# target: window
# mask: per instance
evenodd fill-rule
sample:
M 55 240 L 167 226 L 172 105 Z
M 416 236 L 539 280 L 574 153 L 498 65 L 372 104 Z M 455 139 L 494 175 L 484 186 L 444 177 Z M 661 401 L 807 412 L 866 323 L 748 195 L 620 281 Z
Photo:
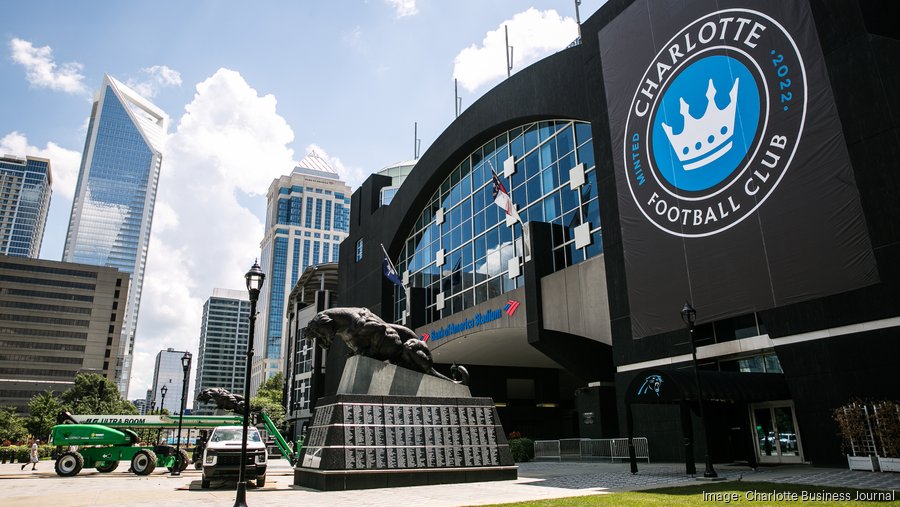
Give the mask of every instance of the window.
M 356 258 L 355 256 L 356 262 L 362 261 L 361 260 L 363 256 L 363 241 L 364 240 L 360 239 L 356 242 Z

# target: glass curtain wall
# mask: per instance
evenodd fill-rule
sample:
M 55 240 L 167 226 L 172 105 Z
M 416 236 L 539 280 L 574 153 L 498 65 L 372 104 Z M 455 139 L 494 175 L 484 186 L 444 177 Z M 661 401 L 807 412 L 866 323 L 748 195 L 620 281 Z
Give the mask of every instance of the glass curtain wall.
M 589 123 L 567 120 L 533 122 L 510 130 L 487 142 L 464 159 L 441 184 L 417 219 L 395 264 L 400 274 L 408 270 L 409 286 L 427 288 L 427 323 L 447 317 L 523 285 L 523 275 L 512 278 L 508 276 L 509 261 L 522 263 L 524 256 L 521 224 L 507 226 L 504 211 L 494 204 L 491 170 L 495 170 L 517 207 L 523 222 L 534 221 L 556 224 L 553 237 L 554 270 L 560 270 L 602 253 L 602 244 L 596 172 L 590 127 Z M 574 228 L 588 222 L 592 240 L 587 247 L 575 248 Z M 394 293 L 394 320 L 400 323 L 406 304 L 404 291 L 397 286 Z M 584 163 L 585 182 L 574 189 L 570 189 L 570 170 Z M 514 157 L 515 171 L 510 178 L 503 177 L 503 163 L 510 156 Z M 443 252 L 443 263 L 439 265 L 439 252 Z M 437 303 L 443 294 L 443 308 Z

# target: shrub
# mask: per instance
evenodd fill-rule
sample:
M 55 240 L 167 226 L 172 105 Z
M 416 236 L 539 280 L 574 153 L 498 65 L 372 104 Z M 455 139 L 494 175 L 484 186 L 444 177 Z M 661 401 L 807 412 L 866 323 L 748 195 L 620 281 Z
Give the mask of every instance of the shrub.
M 30 455 L 30 446 L 26 445 L 12 445 L 8 446 L 0 446 L 0 452 L 7 456 L 7 460 L 10 461 L 12 456 L 14 456 L 14 462 L 25 463 L 29 461 Z M 38 448 L 39 459 L 47 459 L 51 457 L 54 447 L 49 445 L 40 445 Z
M 522 437 L 524 438 L 517 438 L 509 440 L 509 445 L 512 456 L 515 462 L 527 462 L 534 458 L 534 443 L 532 439 Z

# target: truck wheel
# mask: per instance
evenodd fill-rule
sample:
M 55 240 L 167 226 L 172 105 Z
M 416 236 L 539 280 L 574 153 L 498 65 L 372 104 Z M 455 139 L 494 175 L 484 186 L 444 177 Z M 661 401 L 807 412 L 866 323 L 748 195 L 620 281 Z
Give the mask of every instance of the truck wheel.
M 138 451 L 131 460 L 131 467 L 133 472 L 137 475 L 143 476 L 144 475 L 148 475 L 153 472 L 157 464 L 157 456 L 153 451 L 145 449 L 144 450 Z
M 80 453 L 76 452 L 64 452 L 57 460 L 55 466 L 55 471 L 59 476 L 66 477 L 77 475 L 83 467 L 84 461 Z
M 205 479 L 201 479 L 201 487 L 202 489 L 206 489 L 210 488 L 210 480 L 203 478 Z
M 176 453 L 174 455 L 175 459 L 171 466 L 167 467 L 170 472 L 172 472 L 177 468 L 179 472 L 183 471 L 187 468 L 189 461 L 189 457 L 186 451 L 181 449 Z
M 108 473 L 114 471 L 118 467 L 119 463 L 118 461 L 110 461 L 101 466 L 96 467 L 97 471 L 104 473 Z
M 266 475 L 261 475 L 263 476 L 257 476 L 256 481 L 255 480 L 257 488 L 261 488 L 265 485 L 266 479 Z

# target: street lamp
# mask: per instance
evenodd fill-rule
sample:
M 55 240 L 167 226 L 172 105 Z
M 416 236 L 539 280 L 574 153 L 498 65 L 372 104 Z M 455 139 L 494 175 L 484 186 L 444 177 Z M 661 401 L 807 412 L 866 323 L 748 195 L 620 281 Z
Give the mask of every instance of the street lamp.
M 165 397 L 168 391 L 167 385 L 163 385 L 160 390 L 161 396 L 160 410 L 159 412 L 160 416 L 163 412 L 164 408 Z M 157 440 L 156 444 L 159 444 L 161 428 L 157 431 Z
M 245 380 L 244 378 L 244 403 L 243 426 L 239 480 L 237 485 L 236 498 L 234 507 L 246 507 L 246 474 L 247 446 L 250 397 L 250 383 L 251 365 L 253 354 L 253 343 L 256 315 L 256 305 L 265 276 L 256 260 L 252 267 L 245 275 L 246 285 L 250 300 L 249 331 L 247 343 Z
M 699 375 L 696 350 L 697 350 L 694 333 L 694 328 L 697 311 L 686 301 L 681 312 L 682 319 L 685 323 L 689 332 L 692 351 L 692 358 L 695 381 L 698 393 L 698 401 L 701 421 L 703 426 L 705 445 L 705 465 L 704 478 L 717 478 L 717 474 L 713 467 L 710 454 L 710 444 L 709 433 L 705 416 L 704 403 L 704 398 Z
M 176 458 L 174 467 L 171 473 L 172 476 L 179 476 L 181 471 L 181 465 L 180 443 L 183 415 L 185 408 L 188 385 L 188 376 L 190 369 L 192 356 L 189 352 L 185 352 L 181 359 L 183 370 L 183 380 L 182 393 L 180 405 L 179 421 L 176 444 Z

